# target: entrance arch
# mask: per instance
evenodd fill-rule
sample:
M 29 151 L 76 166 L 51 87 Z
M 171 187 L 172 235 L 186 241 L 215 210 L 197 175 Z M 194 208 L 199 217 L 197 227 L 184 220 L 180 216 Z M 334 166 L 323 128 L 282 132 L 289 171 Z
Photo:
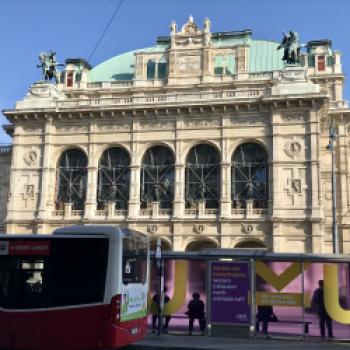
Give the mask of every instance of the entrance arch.
M 193 251 L 201 251 L 205 249 L 212 249 L 219 248 L 217 244 L 213 241 L 209 240 L 194 240 L 187 245 L 185 250 L 186 252 Z
M 167 240 L 163 238 L 161 238 L 161 247 L 162 251 L 171 251 L 172 249 L 171 243 Z M 156 251 L 157 245 L 157 237 L 155 237 L 150 239 L 150 250 L 152 251 Z
M 247 241 L 243 241 L 236 244 L 234 248 L 242 248 L 259 249 L 266 249 L 267 247 L 264 243 L 260 241 L 255 241 L 249 240 Z

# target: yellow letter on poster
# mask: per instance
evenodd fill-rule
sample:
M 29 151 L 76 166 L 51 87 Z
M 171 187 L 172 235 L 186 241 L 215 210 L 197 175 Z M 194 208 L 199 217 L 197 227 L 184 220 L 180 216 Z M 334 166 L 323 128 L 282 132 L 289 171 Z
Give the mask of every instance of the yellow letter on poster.
M 335 264 L 324 264 L 324 297 L 325 307 L 330 317 L 337 322 L 344 324 L 350 324 L 350 310 L 346 310 L 341 307 L 339 303 L 339 295 L 338 272 L 338 266 Z
M 184 303 L 186 299 L 187 277 L 187 268 L 188 266 L 187 261 L 175 261 L 175 269 L 174 288 L 174 292 L 173 296 L 168 303 L 165 304 L 163 312 L 164 315 L 171 315 L 177 312 L 181 308 Z M 149 310 L 153 314 L 157 314 L 157 306 L 150 297 L 148 301 L 150 306 Z

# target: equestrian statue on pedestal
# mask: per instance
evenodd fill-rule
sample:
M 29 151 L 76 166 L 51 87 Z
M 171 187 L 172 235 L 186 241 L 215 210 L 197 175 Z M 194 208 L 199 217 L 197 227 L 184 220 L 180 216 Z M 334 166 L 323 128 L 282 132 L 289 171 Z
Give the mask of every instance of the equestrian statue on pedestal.
M 283 32 L 283 39 L 279 46 L 277 48 L 278 50 L 282 48 L 284 49 L 284 54 L 282 60 L 287 62 L 285 63 L 290 64 L 295 64 L 300 63 L 300 45 L 298 36 L 297 32 L 291 31 L 287 34 Z

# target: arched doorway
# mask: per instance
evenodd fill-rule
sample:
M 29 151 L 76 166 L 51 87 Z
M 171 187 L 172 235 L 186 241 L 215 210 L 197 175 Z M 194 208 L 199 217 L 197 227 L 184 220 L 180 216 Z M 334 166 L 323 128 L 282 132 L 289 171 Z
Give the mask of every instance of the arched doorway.
M 195 251 L 201 251 L 205 249 L 213 249 L 218 248 L 217 244 L 215 242 L 208 240 L 196 240 L 191 242 L 187 245 L 187 246 L 185 250 L 186 252 Z
M 263 242 L 257 241 L 244 241 L 237 243 L 235 246 L 235 248 L 239 248 L 256 249 L 265 249 L 267 248 L 265 244 Z
M 161 247 L 162 251 L 170 251 L 172 250 L 172 246 L 171 245 L 167 240 L 163 239 L 161 239 Z M 157 247 L 157 242 L 158 238 L 155 237 L 150 239 L 150 249 L 151 251 L 155 251 Z

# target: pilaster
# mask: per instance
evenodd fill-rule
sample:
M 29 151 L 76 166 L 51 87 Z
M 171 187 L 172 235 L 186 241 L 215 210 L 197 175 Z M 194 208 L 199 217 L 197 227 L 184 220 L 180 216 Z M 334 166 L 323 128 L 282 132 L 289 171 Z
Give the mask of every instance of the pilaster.
M 175 183 L 174 194 L 173 211 L 173 215 L 176 219 L 177 218 L 183 217 L 184 213 L 185 205 L 184 195 L 185 177 L 185 164 L 176 164 L 175 167 Z
M 92 122 L 89 127 L 89 135 L 88 154 L 89 160 L 88 158 L 87 179 L 87 188 L 85 204 L 84 217 L 86 219 L 92 219 L 95 215 L 97 204 L 97 188 L 98 166 L 98 159 L 95 159 L 95 145 L 92 139 L 92 135 L 94 134 L 95 130 L 95 124 L 96 123 Z
M 140 202 L 140 165 L 136 165 L 134 164 L 130 166 L 130 186 L 129 195 L 128 212 L 128 216 L 131 218 L 136 218 L 139 216 Z
M 322 214 L 319 200 L 320 196 L 320 192 L 319 173 L 320 170 L 319 165 L 319 141 L 318 112 L 312 109 L 309 113 L 309 119 L 308 130 L 310 135 L 309 138 L 309 169 L 310 174 L 308 186 L 309 190 L 309 201 L 308 206 L 310 210 L 311 215 L 310 216 L 312 220 L 321 220 Z
M 50 183 L 51 177 L 51 173 L 50 169 L 52 160 L 51 142 L 53 125 L 52 127 L 52 116 L 45 123 L 43 140 L 42 151 L 42 160 L 41 183 L 39 205 L 39 210 L 37 214 L 37 218 L 43 220 L 47 219 L 51 214 L 53 208 L 53 204 L 49 200 L 50 191 L 48 190 L 52 187 L 52 183 Z

